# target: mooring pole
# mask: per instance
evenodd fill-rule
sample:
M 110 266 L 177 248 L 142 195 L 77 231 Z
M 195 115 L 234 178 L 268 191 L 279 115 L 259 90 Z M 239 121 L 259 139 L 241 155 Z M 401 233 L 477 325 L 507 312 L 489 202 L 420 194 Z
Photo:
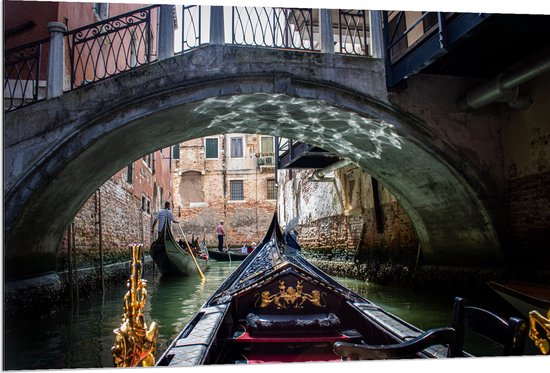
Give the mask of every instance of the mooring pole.
M 72 258 L 71 239 L 71 232 L 72 224 L 69 224 L 68 228 L 67 229 L 67 251 L 68 263 L 69 285 L 69 290 L 71 302 L 71 306 L 72 305 L 74 301 L 73 286 L 74 288 L 73 279 Z
M 104 292 L 104 286 L 105 288 L 104 279 L 104 260 L 102 240 L 102 216 L 101 195 L 101 191 L 100 187 L 97 191 L 98 211 L 98 230 L 99 248 L 100 266 L 100 270 L 101 284 L 102 292 Z
M 79 293 L 78 274 L 78 270 L 76 256 L 76 241 L 75 236 L 76 238 L 75 226 L 74 219 L 72 223 L 72 238 L 71 236 L 72 242 L 73 259 L 74 271 L 75 283 L 76 295 L 76 299 L 78 303 L 79 297 Z

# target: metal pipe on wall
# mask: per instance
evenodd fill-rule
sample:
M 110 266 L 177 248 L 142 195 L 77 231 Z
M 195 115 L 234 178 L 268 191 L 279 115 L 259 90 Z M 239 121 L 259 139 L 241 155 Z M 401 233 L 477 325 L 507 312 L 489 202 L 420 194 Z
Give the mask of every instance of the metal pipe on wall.
M 531 102 L 530 98 L 523 96 L 519 96 L 519 85 L 532 79 L 546 72 L 550 71 L 550 56 L 546 56 L 538 61 L 514 72 L 507 74 L 498 76 L 489 81 L 478 86 L 468 92 L 465 96 L 458 100 L 457 105 L 458 109 L 462 111 L 480 108 L 494 102 L 507 102 L 512 108 L 519 109 L 524 109 L 528 107 Z
M 344 159 L 336 162 L 322 169 L 318 170 L 317 170 L 313 173 L 310 179 L 310 181 L 332 181 L 332 179 L 325 179 L 326 175 L 331 172 L 349 165 L 353 163 L 352 162 L 351 160 Z

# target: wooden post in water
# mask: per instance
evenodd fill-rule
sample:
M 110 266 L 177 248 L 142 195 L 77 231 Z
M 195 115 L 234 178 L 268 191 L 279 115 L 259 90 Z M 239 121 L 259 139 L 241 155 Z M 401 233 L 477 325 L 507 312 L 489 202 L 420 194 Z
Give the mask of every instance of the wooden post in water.
M 72 259 L 71 238 L 71 233 L 72 223 L 68 225 L 67 232 L 67 254 L 68 264 L 69 290 L 71 302 L 71 306 L 73 304 L 74 300 L 73 288 L 74 286 L 73 280 Z
M 105 285 L 104 282 L 104 260 L 102 240 L 102 216 L 101 195 L 101 191 L 100 187 L 97 191 L 98 211 L 98 233 L 99 247 L 100 269 L 101 284 L 102 292 L 104 292 Z

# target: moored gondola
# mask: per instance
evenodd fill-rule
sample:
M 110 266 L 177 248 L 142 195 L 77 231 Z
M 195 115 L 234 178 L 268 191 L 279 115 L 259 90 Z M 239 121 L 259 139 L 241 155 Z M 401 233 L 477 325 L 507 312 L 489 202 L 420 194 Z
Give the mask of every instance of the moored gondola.
M 162 233 L 152 244 L 150 250 L 150 254 L 154 262 L 159 269 L 162 275 L 188 275 L 199 274 L 206 269 L 208 261 L 207 253 L 204 255 L 196 255 L 196 247 L 191 248 L 188 243 L 183 242 L 183 244 L 178 243 L 174 238 L 170 229 L 166 223 Z
M 249 254 L 230 250 L 224 251 L 220 251 L 212 249 L 208 249 L 208 252 L 209 258 L 219 261 L 241 261 L 245 259 Z
M 256 250 L 249 255 L 206 302 L 158 360 L 157 366 L 184 366 L 218 364 L 330 361 L 338 361 L 348 358 L 365 358 L 365 350 L 372 349 L 374 358 L 386 357 L 436 358 L 459 355 L 453 349 L 454 328 L 439 328 L 425 332 L 391 314 L 375 304 L 344 287 L 301 256 L 299 247 L 294 239 L 281 231 L 275 214 L 268 232 Z

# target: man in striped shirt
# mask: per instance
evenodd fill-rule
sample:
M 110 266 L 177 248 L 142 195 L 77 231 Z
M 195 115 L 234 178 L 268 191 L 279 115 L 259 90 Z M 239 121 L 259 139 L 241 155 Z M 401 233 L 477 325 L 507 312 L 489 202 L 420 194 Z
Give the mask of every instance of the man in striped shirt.
M 174 217 L 172 212 L 170 208 L 170 202 L 166 201 L 165 204 L 164 209 L 160 210 L 157 214 L 157 216 L 154 221 L 153 224 L 152 228 L 152 232 L 154 232 L 154 228 L 158 221 L 158 235 L 162 234 L 164 227 L 165 224 L 170 223 L 179 223 L 178 221 L 174 220 Z

